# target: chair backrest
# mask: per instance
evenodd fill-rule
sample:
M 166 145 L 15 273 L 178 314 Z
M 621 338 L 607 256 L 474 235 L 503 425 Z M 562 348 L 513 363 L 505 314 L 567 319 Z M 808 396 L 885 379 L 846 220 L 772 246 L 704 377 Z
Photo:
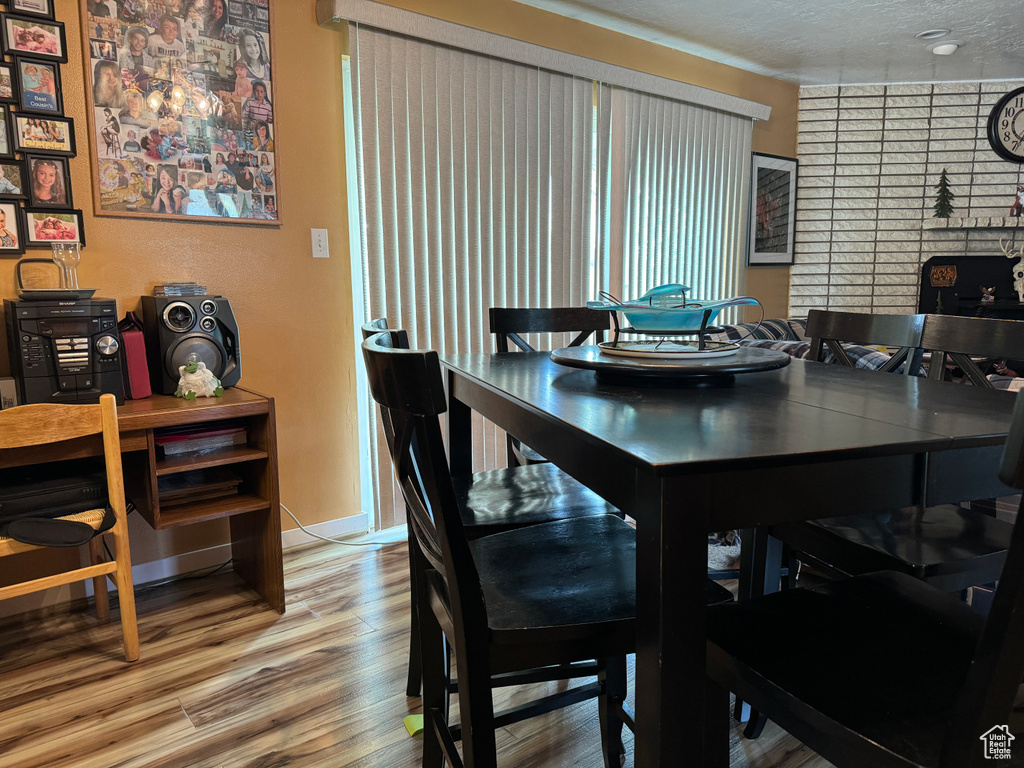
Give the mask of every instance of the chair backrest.
M 955 713 L 951 719 L 949 736 L 946 740 L 941 766 L 974 765 L 979 753 L 979 737 L 995 726 L 1009 723 L 1011 732 L 1020 733 L 1024 720 L 1014 723 L 1011 714 L 1024 677 L 1024 503 L 1018 512 L 1007 557 L 975 655 Z M 1006 484 L 1019 489 L 1024 488 L 1024 397 L 1018 397 L 999 473 L 1000 479 Z
M 101 395 L 99 404 L 31 404 L 0 411 L 0 450 L 22 449 L 102 435 L 108 487 L 109 503 L 116 514 L 124 516 L 125 508 L 120 444 L 115 397 L 111 394 Z
M 1006 320 L 929 314 L 925 316 L 921 344 L 924 350 L 933 352 L 929 368 L 929 378 L 942 379 L 947 358 L 951 359 L 961 368 L 972 383 L 985 387 L 993 387 L 971 356 L 995 359 L 1024 360 L 1024 321 Z
M 842 342 L 864 345 L 880 345 L 899 348 L 879 370 L 886 372 L 895 371 L 905 361 L 904 374 L 913 375 L 919 369 L 922 353 L 920 349 L 924 315 L 887 315 L 816 310 L 811 310 L 807 317 L 806 335 L 811 341 L 808 358 L 820 362 L 825 345 L 840 364 L 850 367 L 856 367 L 842 346 Z
M 593 334 L 596 341 L 602 341 L 605 333 L 609 330 L 611 321 L 609 312 L 592 310 L 584 307 L 548 308 L 505 308 L 491 307 L 489 311 L 490 331 L 494 335 L 498 353 L 510 352 L 508 342 L 510 341 L 523 351 L 538 351 L 519 334 L 534 333 L 577 333 L 568 346 L 580 346 Z
M 486 632 L 486 620 L 477 573 L 466 538 L 444 446 L 439 417 L 448 408 L 438 356 L 435 351 L 410 350 L 402 346 L 407 343 L 403 332 L 389 331 L 374 335 L 363 342 L 362 347 L 371 396 L 380 406 L 394 433 L 389 445 L 394 471 L 408 508 L 410 529 L 416 546 L 431 568 L 443 577 L 454 622 L 468 632 Z
M 361 325 L 361 331 L 363 340 L 365 340 L 371 336 L 381 332 L 389 330 L 386 318 L 376 318 L 366 322 Z

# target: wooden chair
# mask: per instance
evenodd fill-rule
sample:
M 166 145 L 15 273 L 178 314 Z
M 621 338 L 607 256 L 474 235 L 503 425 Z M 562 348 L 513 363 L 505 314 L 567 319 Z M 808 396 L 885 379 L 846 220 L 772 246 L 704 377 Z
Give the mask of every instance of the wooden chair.
M 584 307 L 548 308 L 505 308 L 491 307 L 489 311 L 490 331 L 494 337 L 498 353 L 510 353 L 509 341 L 524 352 L 538 351 L 521 334 L 547 333 L 576 334 L 567 346 L 580 346 L 593 336 L 595 343 L 603 340 L 604 335 L 610 328 L 610 319 L 613 313 L 592 310 Z M 548 461 L 544 457 L 511 435 L 507 435 L 507 450 L 509 466 L 540 463 Z
M 404 349 L 400 332 L 373 335 L 362 346 L 372 394 L 394 427 L 391 458 L 410 513 L 411 546 L 415 548 L 417 602 L 421 623 L 425 726 L 423 767 L 434 768 L 446 760 L 453 766 L 496 767 L 495 728 L 586 699 L 598 697 L 605 767 L 618 766 L 622 751 L 621 726 L 633 720 L 623 707 L 625 692 L 625 655 L 633 650 L 635 625 L 635 532 L 614 514 L 551 521 L 470 540 L 454 482 L 450 475 L 438 416 L 446 410 L 446 400 L 437 353 Z M 492 688 L 501 685 L 574 676 L 598 673 L 597 683 L 572 687 L 502 714 L 493 712 Z M 461 726 L 451 726 L 448 716 L 445 639 L 454 650 L 459 677 L 458 690 Z M 726 591 L 709 581 L 709 599 L 730 599 Z M 584 671 L 565 665 L 592 659 L 599 660 Z M 505 502 L 513 507 L 519 500 L 510 492 Z M 456 751 L 455 741 L 462 739 L 462 759 Z
M 994 581 L 1002 569 L 1012 525 L 985 514 L 953 503 L 924 508 L 914 507 L 872 515 L 858 515 L 773 526 L 770 532 L 797 553 L 797 557 L 825 571 L 851 575 L 880 570 L 896 570 L 929 582 L 938 588 L 950 592 Z M 932 315 L 924 316 L 919 345 L 933 353 L 928 375 L 940 379 L 948 355 L 967 373 L 969 379 L 983 386 L 992 386 L 969 356 L 1000 358 L 1024 358 L 1024 322 Z
M 987 617 L 951 596 L 903 573 L 881 572 L 828 583 L 818 588 L 789 590 L 707 609 L 709 698 L 720 700 L 732 690 L 838 768 L 873 766 L 889 768 L 966 768 L 992 764 L 985 756 L 982 740 L 987 733 L 1023 733 L 1024 719 L 1014 705 L 1024 674 L 1024 507 L 1018 513 L 1006 561 Z M 1024 398 L 1018 399 L 999 475 L 1001 481 L 1016 488 L 1024 488 Z M 706 751 L 718 767 L 729 764 L 727 709 L 723 705 L 709 712 Z M 1009 748 L 1020 757 L 1021 738 Z
M 927 375 L 934 380 L 946 379 L 947 362 L 952 362 L 964 372 L 964 380 L 976 385 L 988 388 L 993 387 L 974 358 L 981 358 L 988 361 L 1001 360 L 1024 360 L 1024 321 L 1006 320 L 939 315 L 926 315 L 921 345 L 925 351 L 932 351 Z
M 843 342 L 861 345 L 876 345 L 897 348 L 886 364 L 879 369 L 882 373 L 895 371 L 909 359 L 902 372 L 906 375 L 915 375 L 920 366 L 922 354 L 920 342 L 924 320 L 924 315 L 887 315 L 811 310 L 807 317 L 806 334 L 811 340 L 808 359 L 822 361 L 825 348 L 831 351 L 835 360 L 840 364 L 855 368 L 855 364 L 843 347 Z
M 96 532 L 89 541 L 90 565 L 0 588 L 0 600 L 92 578 L 98 617 L 106 618 L 109 608 L 106 578 L 111 577 L 117 585 L 124 652 L 127 661 L 136 661 L 140 653 L 135 607 L 115 397 L 107 393 L 94 405 L 35 404 L 22 406 L 0 412 L 0 451 L 31 451 L 37 447 L 101 435 L 106 469 L 107 501 L 115 519 L 109 531 L 114 541 L 115 553 L 113 561 L 107 561 L 103 551 L 102 539 L 106 509 L 96 509 L 60 518 L 86 524 Z M 47 548 L 41 545 L 25 544 L 12 538 L 0 537 L 0 557 Z
M 622 517 L 621 512 L 550 463 L 528 466 L 516 466 L 455 477 L 453 483 L 466 535 L 470 539 L 536 524 L 571 518 L 612 514 Z M 406 693 L 410 696 L 418 696 L 420 691 L 421 669 L 419 658 L 419 625 L 416 603 L 413 599 L 411 610 L 411 643 Z M 364 340 L 387 329 L 387 319 L 378 318 L 366 322 L 361 328 Z M 394 440 L 394 430 L 389 412 L 381 407 L 380 414 L 385 437 L 390 451 Z M 396 331 L 393 339 L 398 348 L 408 349 L 408 340 L 404 331 Z M 410 542 L 410 576 L 414 583 L 416 572 L 413 561 L 413 547 Z M 518 502 L 510 505 L 510 497 Z M 407 507 L 407 520 L 411 518 Z

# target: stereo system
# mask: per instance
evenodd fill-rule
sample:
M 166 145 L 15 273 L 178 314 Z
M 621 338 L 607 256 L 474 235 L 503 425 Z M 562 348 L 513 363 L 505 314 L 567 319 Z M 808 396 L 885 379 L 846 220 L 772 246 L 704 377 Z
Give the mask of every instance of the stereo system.
M 117 328 L 116 303 L 110 299 L 74 300 L 20 300 L 4 299 L 4 310 L 11 374 L 15 378 L 19 404 L 48 403 L 97 403 L 101 394 L 113 393 L 119 404 L 123 402 L 121 374 L 121 344 Z
M 180 375 L 179 368 L 187 363 L 190 355 L 207 366 L 226 388 L 237 383 L 241 375 L 238 329 L 228 300 L 220 296 L 142 296 L 143 323 L 152 389 L 154 393 L 173 394 L 177 388 Z

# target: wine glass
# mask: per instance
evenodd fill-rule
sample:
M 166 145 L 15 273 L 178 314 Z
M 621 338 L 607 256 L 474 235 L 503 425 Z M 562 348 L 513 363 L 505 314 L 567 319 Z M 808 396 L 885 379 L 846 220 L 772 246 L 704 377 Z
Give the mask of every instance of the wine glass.
M 76 268 L 80 260 L 80 243 L 52 243 L 52 260 L 61 268 L 61 289 L 78 289 L 77 272 Z

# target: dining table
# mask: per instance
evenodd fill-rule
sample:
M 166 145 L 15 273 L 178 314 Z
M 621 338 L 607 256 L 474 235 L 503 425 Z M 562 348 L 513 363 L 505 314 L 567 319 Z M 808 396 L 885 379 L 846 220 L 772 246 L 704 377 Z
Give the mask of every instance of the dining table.
M 448 393 L 447 438 L 453 475 L 473 471 L 472 412 L 476 412 L 525 443 L 634 519 L 636 526 L 636 644 L 634 765 L 640 768 L 716 765 L 718 759 L 704 748 L 706 664 L 705 613 L 708 533 L 920 504 L 938 504 L 1014 493 L 995 477 L 1014 402 L 1012 393 L 794 359 L 784 367 L 725 376 L 718 380 L 616 375 L 556 363 L 548 352 L 441 354 Z

